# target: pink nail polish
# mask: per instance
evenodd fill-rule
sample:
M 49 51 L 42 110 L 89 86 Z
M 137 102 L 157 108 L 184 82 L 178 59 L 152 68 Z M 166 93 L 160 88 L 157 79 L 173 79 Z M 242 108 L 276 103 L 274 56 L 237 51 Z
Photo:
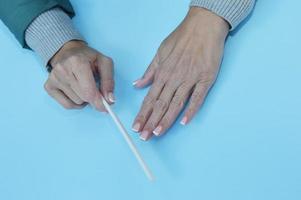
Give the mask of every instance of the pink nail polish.
M 140 123 L 135 123 L 133 127 L 132 128 L 133 131 L 138 132 L 140 128 Z
M 163 127 L 159 126 L 153 131 L 154 135 L 159 136 L 161 134 L 162 128 Z
M 183 125 L 186 125 L 188 120 L 187 116 L 183 117 L 183 118 L 180 123 Z
M 146 141 L 149 134 L 149 132 L 145 130 L 143 131 L 142 132 L 140 136 L 140 139 L 144 141 Z

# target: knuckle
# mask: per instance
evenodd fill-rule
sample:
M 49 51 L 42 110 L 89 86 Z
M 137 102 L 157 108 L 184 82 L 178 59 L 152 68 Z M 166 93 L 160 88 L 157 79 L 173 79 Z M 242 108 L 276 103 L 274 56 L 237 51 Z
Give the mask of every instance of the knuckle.
M 170 91 L 173 91 L 177 89 L 181 84 L 182 80 L 180 78 L 170 77 L 170 79 L 166 82 L 165 87 L 167 89 Z
M 143 103 L 144 106 L 149 106 L 154 104 L 155 100 L 152 96 L 148 95 L 144 98 Z
M 49 78 L 44 84 L 44 88 L 48 93 L 54 89 L 54 87 L 51 82 L 52 82 Z
M 60 64 L 55 68 L 54 68 L 52 72 L 53 76 L 58 77 L 62 79 L 67 79 L 69 77 L 68 68 L 68 67 L 62 64 Z
M 199 84 L 203 85 L 201 86 L 203 90 L 204 90 L 211 87 L 213 85 L 214 81 L 214 79 L 210 79 L 206 78 L 208 79 L 204 79 L 200 81 L 199 80 Z
M 154 117 L 150 117 L 147 121 L 144 127 L 144 129 L 150 130 L 154 129 L 157 124 L 156 122 L 155 124 L 155 120 Z
M 73 55 L 70 55 L 67 59 L 68 62 L 72 63 L 76 63 L 80 61 L 80 57 L 76 54 L 71 54 Z
M 168 104 L 165 100 L 161 99 L 158 99 L 155 104 L 155 108 L 159 110 L 163 110 L 163 111 L 167 109 L 168 105 Z
M 213 72 L 204 71 L 203 72 L 197 73 L 195 75 L 194 79 L 197 80 L 198 80 L 199 84 L 201 84 L 205 87 L 207 87 L 211 85 L 214 81 L 216 78 L 216 74 L 212 73 Z
M 83 100 L 76 98 L 78 99 L 74 99 L 74 101 L 77 105 L 81 105 L 85 102 L 83 101 L 81 101 Z
M 187 109 L 186 113 L 190 116 L 193 116 L 194 114 L 194 112 L 195 114 L 198 109 L 198 106 L 194 105 L 192 106 L 191 106 Z
M 151 129 L 156 128 L 154 127 L 158 124 L 153 120 L 152 119 L 148 121 L 146 127 L 146 129 Z
M 165 77 L 163 73 L 156 73 L 154 79 L 154 86 L 160 87 L 160 86 L 164 85 L 166 81 L 165 82 Z
M 53 72 L 59 73 L 60 72 L 65 72 L 65 68 L 64 64 L 60 63 L 57 63 L 53 70 Z
M 46 91 L 50 91 L 51 88 L 49 82 L 48 81 L 44 84 L 44 88 Z
M 135 120 L 136 121 L 140 122 L 144 122 L 146 119 L 146 115 L 145 114 L 139 113 Z
M 136 118 L 136 120 L 143 122 L 144 122 L 148 119 L 150 115 L 152 110 L 152 106 L 146 105 L 142 105 L 142 107 L 141 107 L 139 112 Z
M 188 80 L 190 81 L 185 81 L 179 86 L 180 88 L 181 94 L 183 94 L 187 91 L 190 91 L 193 87 L 195 85 L 195 81 L 193 80 Z
M 197 89 L 196 88 L 192 94 L 192 100 L 195 101 L 199 101 L 204 98 L 205 94 L 205 90 L 202 88 L 203 89 L 198 88 Z
M 157 77 L 159 78 L 155 79 L 155 82 L 157 86 L 161 86 L 165 84 L 166 83 L 165 79 L 167 78 L 164 77 Z M 163 76 L 163 75 L 162 74 L 162 76 Z
M 59 82 L 58 73 L 54 72 L 56 71 L 54 69 L 50 74 L 48 80 L 49 83 L 51 83 L 51 86 L 53 84 L 57 85 Z
M 183 107 L 184 103 L 183 97 L 179 95 L 175 95 L 173 98 L 172 103 L 171 101 L 171 106 L 174 107 Z

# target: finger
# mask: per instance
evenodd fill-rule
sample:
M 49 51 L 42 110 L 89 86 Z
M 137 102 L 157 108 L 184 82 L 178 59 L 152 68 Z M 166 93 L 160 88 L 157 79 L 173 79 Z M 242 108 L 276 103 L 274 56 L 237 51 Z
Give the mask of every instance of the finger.
M 86 102 L 90 103 L 93 107 L 102 112 L 106 110 L 103 105 L 101 99 L 101 95 L 97 88 L 96 83 L 96 82 L 93 75 L 92 68 L 89 62 L 85 63 L 83 63 L 76 67 L 73 71 L 75 77 L 77 81 L 77 83 L 73 83 L 72 88 L 80 98 Z
M 65 88 L 69 87 L 60 82 L 57 75 L 53 72 L 56 70 L 53 70 L 50 74 L 48 79 L 45 84 L 44 87 L 48 94 L 57 100 L 60 104 L 64 106 L 65 108 L 70 109 L 74 107 L 74 105 L 78 105 L 79 106 L 78 108 L 84 107 L 82 106 L 83 102 L 79 99 L 78 99 L 70 93 L 70 97 L 71 95 L 74 99 L 74 101 L 69 98 L 62 90 L 63 87 L 66 91 L 66 92 L 70 92 Z
M 72 90 L 70 86 L 69 86 L 63 85 L 65 86 L 61 86 L 60 88 L 67 97 L 75 103 L 75 104 L 80 105 L 84 104 L 84 101 Z
M 184 116 L 181 121 L 182 126 L 183 125 L 186 125 L 193 117 L 199 109 L 203 103 L 205 99 L 209 89 L 209 86 L 205 84 L 201 83 L 198 83 L 193 91 L 193 92 L 190 99 L 189 104 L 185 112 Z
M 100 77 L 100 89 L 103 96 L 105 97 L 106 101 L 110 103 L 110 104 L 115 102 L 115 98 L 113 93 L 114 87 L 114 80 L 113 75 L 114 77 L 113 63 L 112 59 L 107 57 L 101 56 L 99 55 L 97 59 L 97 66 Z
M 77 80 L 73 73 L 69 73 L 65 70 L 68 69 L 68 66 L 62 65 L 59 62 L 54 69 L 52 71 L 49 77 L 52 82 L 52 83 L 56 85 L 58 89 L 62 90 L 67 96 L 77 104 L 81 104 L 84 103 L 82 99 L 78 96 L 72 87 L 72 86 L 77 85 Z M 77 87 L 79 91 L 79 89 L 77 86 L 76 89 Z
M 175 86 L 168 84 L 166 84 L 166 85 L 161 93 L 159 98 L 158 99 L 155 103 L 153 107 L 153 111 L 151 115 L 147 121 L 144 127 L 142 133 L 141 131 L 140 138 L 143 140 L 148 140 L 153 134 L 153 132 L 156 127 L 163 116 L 167 110 L 169 106 L 171 100 L 176 90 Z
M 80 95 L 82 94 L 82 90 L 81 87 L 77 81 L 71 84 L 71 88 L 84 102 L 89 103 L 87 100 L 82 99 L 82 97 Z M 93 104 L 90 103 L 94 108 L 101 112 L 106 112 L 107 114 L 107 111 L 104 106 L 102 102 L 103 101 L 99 101 L 95 100 L 95 102 L 93 102 Z M 97 95 L 100 95 L 94 99 L 100 99 L 102 98 L 100 93 L 99 91 Z
M 83 105 L 78 105 L 76 104 L 65 95 L 61 90 L 57 89 L 49 89 L 51 90 L 46 90 L 51 97 L 52 97 L 66 109 L 79 109 L 83 107 Z
M 133 82 L 133 85 L 137 88 L 141 88 L 145 87 L 149 85 L 154 81 L 155 73 L 156 69 L 157 69 L 159 64 L 158 61 L 158 57 L 157 54 L 145 72 L 142 78 L 139 79 Z
M 159 136 L 166 132 L 171 126 L 175 121 L 177 117 L 183 108 L 185 103 L 190 95 L 192 86 L 184 83 L 184 84 L 181 85 L 177 90 L 171 101 L 168 109 L 158 124 L 158 125 L 153 132 L 156 136 Z
M 136 132 L 140 132 L 144 126 L 151 113 L 155 102 L 159 96 L 164 86 L 164 82 L 159 80 L 157 80 L 152 86 L 148 93 L 146 97 L 145 97 L 139 112 L 136 117 L 133 125 L 132 130 Z

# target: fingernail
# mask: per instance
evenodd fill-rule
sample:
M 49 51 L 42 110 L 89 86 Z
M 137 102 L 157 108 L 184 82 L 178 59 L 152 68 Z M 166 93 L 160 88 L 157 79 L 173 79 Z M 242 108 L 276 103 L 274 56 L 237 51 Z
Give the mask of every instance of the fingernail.
M 183 117 L 183 118 L 180 123 L 183 125 L 186 125 L 188 120 L 187 116 Z
M 133 83 L 134 86 L 141 80 L 139 79 L 135 81 Z
M 144 141 L 146 141 L 149 133 L 149 132 L 145 130 L 143 131 L 142 132 L 140 136 L 140 139 Z
M 161 134 L 162 128 L 163 127 L 159 126 L 152 132 L 157 136 L 159 136 Z
M 110 92 L 108 95 L 108 99 L 113 103 L 115 102 L 115 98 L 113 93 Z
M 138 132 L 140 128 L 140 123 L 135 123 L 132 128 L 133 131 Z

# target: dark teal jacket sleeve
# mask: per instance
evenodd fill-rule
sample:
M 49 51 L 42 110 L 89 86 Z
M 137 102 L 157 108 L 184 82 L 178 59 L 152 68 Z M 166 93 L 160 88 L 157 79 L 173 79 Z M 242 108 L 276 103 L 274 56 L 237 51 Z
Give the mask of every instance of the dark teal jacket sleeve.
M 74 12 L 72 6 L 68 0 L 0 0 L 0 18 L 15 36 L 20 43 L 23 47 L 27 47 L 24 37 L 25 32 L 27 28 L 34 19 L 42 13 L 50 9 L 55 7 L 59 7 L 63 9 L 70 17 L 74 17 Z

